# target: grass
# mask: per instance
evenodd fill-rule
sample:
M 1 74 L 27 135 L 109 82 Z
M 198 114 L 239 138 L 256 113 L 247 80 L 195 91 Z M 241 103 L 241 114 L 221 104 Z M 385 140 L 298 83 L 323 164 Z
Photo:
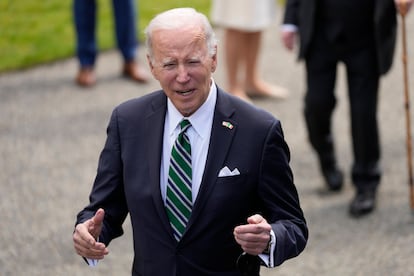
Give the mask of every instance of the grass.
M 49 62 L 74 56 L 75 52 L 75 37 L 72 14 L 72 0 L 0 0 L 0 73 L 15 70 L 22 69 Z M 137 8 L 138 21 L 137 23 L 139 40 L 143 40 L 142 31 L 154 15 L 160 12 L 174 7 L 191 6 L 204 13 L 209 15 L 210 0 L 158 0 L 156 1 L 139 1 Z M 96 0 L 98 4 L 98 18 L 97 37 L 100 50 L 112 49 L 115 44 L 111 0 Z

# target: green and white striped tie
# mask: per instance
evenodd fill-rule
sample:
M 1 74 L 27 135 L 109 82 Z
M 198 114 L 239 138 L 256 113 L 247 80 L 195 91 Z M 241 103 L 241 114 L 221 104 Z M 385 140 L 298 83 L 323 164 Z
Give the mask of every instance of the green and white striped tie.
M 191 155 L 191 147 L 189 139 L 186 133 L 186 131 L 191 125 L 189 121 L 184 118 L 180 123 L 181 130 L 172 148 L 168 179 L 166 201 L 166 209 L 176 240 L 180 240 L 186 228 L 191 213 L 192 205 L 192 178 Z

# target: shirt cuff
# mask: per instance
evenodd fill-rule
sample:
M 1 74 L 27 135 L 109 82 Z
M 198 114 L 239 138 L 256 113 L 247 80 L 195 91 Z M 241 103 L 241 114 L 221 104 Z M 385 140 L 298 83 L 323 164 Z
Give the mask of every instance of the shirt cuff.
M 267 267 L 272 268 L 274 267 L 274 253 L 276 245 L 276 237 L 273 231 L 274 230 L 271 230 L 270 235 L 270 250 L 269 254 L 265 254 L 263 253 L 258 255 Z
M 282 32 L 296 32 L 298 31 L 298 27 L 296 25 L 290 24 L 283 24 L 281 27 Z
M 85 259 L 87 262 L 89 266 L 93 267 L 97 266 L 98 262 L 98 260 L 94 259 L 85 258 Z

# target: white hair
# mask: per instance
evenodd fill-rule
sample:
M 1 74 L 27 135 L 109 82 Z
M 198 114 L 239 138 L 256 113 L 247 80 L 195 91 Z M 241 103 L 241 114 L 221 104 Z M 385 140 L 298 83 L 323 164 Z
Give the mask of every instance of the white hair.
M 151 59 L 153 55 L 152 48 L 152 33 L 156 30 L 169 30 L 182 28 L 188 26 L 200 26 L 204 32 L 206 39 L 207 48 L 210 55 L 214 56 L 216 53 L 217 40 L 215 34 L 211 25 L 207 17 L 203 14 L 199 12 L 192 8 L 177 8 L 168 10 L 157 15 L 150 21 L 149 25 L 145 28 L 146 41 L 146 45 L 148 53 Z

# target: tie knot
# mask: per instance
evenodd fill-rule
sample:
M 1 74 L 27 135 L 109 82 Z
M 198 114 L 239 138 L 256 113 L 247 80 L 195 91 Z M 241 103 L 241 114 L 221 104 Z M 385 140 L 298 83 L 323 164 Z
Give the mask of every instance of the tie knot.
M 190 121 L 186 119 L 183 119 L 180 123 L 181 132 L 185 132 L 191 125 Z

